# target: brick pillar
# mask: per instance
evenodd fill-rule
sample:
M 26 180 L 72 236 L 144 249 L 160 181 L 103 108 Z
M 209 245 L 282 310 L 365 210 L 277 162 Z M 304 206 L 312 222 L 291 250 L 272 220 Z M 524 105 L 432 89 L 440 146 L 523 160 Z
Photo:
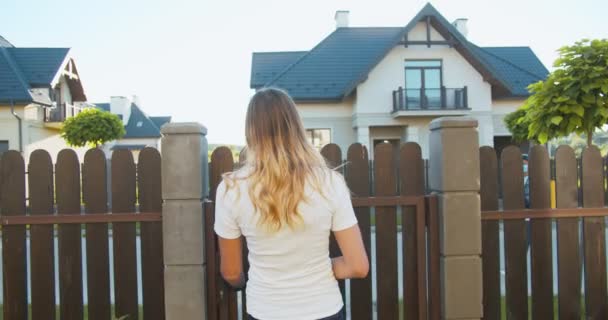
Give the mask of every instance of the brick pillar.
M 206 304 L 204 238 L 204 225 L 202 201 L 207 194 L 208 174 L 206 128 L 198 123 L 171 123 L 163 126 L 161 130 L 163 137 L 161 141 L 162 159 L 163 227 L 164 270 L 166 319 L 170 320 L 193 319 L 202 319 L 206 313 Z
M 434 120 L 430 125 L 430 164 L 429 176 L 430 188 L 439 195 L 441 295 L 442 319 L 480 319 L 482 315 L 482 276 L 481 253 L 481 216 L 479 192 L 480 186 L 479 142 L 476 120 L 462 117 L 447 117 Z

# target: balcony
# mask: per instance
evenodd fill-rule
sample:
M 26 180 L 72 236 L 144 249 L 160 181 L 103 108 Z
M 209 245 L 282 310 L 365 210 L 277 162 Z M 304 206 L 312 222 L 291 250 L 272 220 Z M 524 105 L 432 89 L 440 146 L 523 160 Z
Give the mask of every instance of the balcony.
M 53 108 L 44 108 L 44 122 L 47 127 L 51 127 L 60 128 L 63 122 L 68 118 L 77 115 L 82 109 L 73 105 L 67 103 L 63 103 Z
M 470 109 L 468 107 L 468 101 L 467 86 L 460 88 L 445 88 L 429 89 L 425 88 L 419 89 L 407 89 L 400 87 L 392 92 L 393 106 L 393 116 L 414 116 L 451 115 L 460 115 L 467 114 Z

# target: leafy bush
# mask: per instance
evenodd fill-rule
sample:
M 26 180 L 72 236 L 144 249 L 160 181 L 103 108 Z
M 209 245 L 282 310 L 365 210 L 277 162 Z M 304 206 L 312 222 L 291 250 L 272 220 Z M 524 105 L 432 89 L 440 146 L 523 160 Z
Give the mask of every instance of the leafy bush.
M 82 147 L 87 146 L 96 147 L 113 140 L 119 139 L 126 134 L 122 121 L 117 115 L 94 108 L 87 108 L 75 116 L 66 119 L 60 133 L 62 138 L 71 146 L 78 147 Z

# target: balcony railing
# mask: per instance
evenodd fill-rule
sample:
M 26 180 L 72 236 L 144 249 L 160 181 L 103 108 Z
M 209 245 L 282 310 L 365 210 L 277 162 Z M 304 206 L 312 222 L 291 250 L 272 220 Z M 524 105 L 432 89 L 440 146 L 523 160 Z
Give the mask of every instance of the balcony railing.
M 82 109 L 73 105 L 65 103 L 63 103 L 54 108 L 46 108 L 44 116 L 44 122 L 50 122 L 48 123 L 59 122 L 63 122 L 68 118 L 77 115 Z
M 468 103 L 467 86 L 461 88 L 444 88 L 430 89 L 426 88 L 422 89 L 406 89 L 401 87 L 393 91 L 393 111 L 415 111 L 438 110 L 468 110 Z

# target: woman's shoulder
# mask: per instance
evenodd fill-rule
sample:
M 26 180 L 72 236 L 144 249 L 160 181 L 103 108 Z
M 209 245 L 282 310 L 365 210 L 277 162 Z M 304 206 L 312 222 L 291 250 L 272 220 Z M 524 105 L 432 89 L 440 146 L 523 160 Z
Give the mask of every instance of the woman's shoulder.
M 321 180 L 325 187 L 331 188 L 333 190 L 341 188 L 346 185 L 346 181 L 341 173 L 333 169 L 329 168 L 324 168 L 318 172 L 320 172 Z

